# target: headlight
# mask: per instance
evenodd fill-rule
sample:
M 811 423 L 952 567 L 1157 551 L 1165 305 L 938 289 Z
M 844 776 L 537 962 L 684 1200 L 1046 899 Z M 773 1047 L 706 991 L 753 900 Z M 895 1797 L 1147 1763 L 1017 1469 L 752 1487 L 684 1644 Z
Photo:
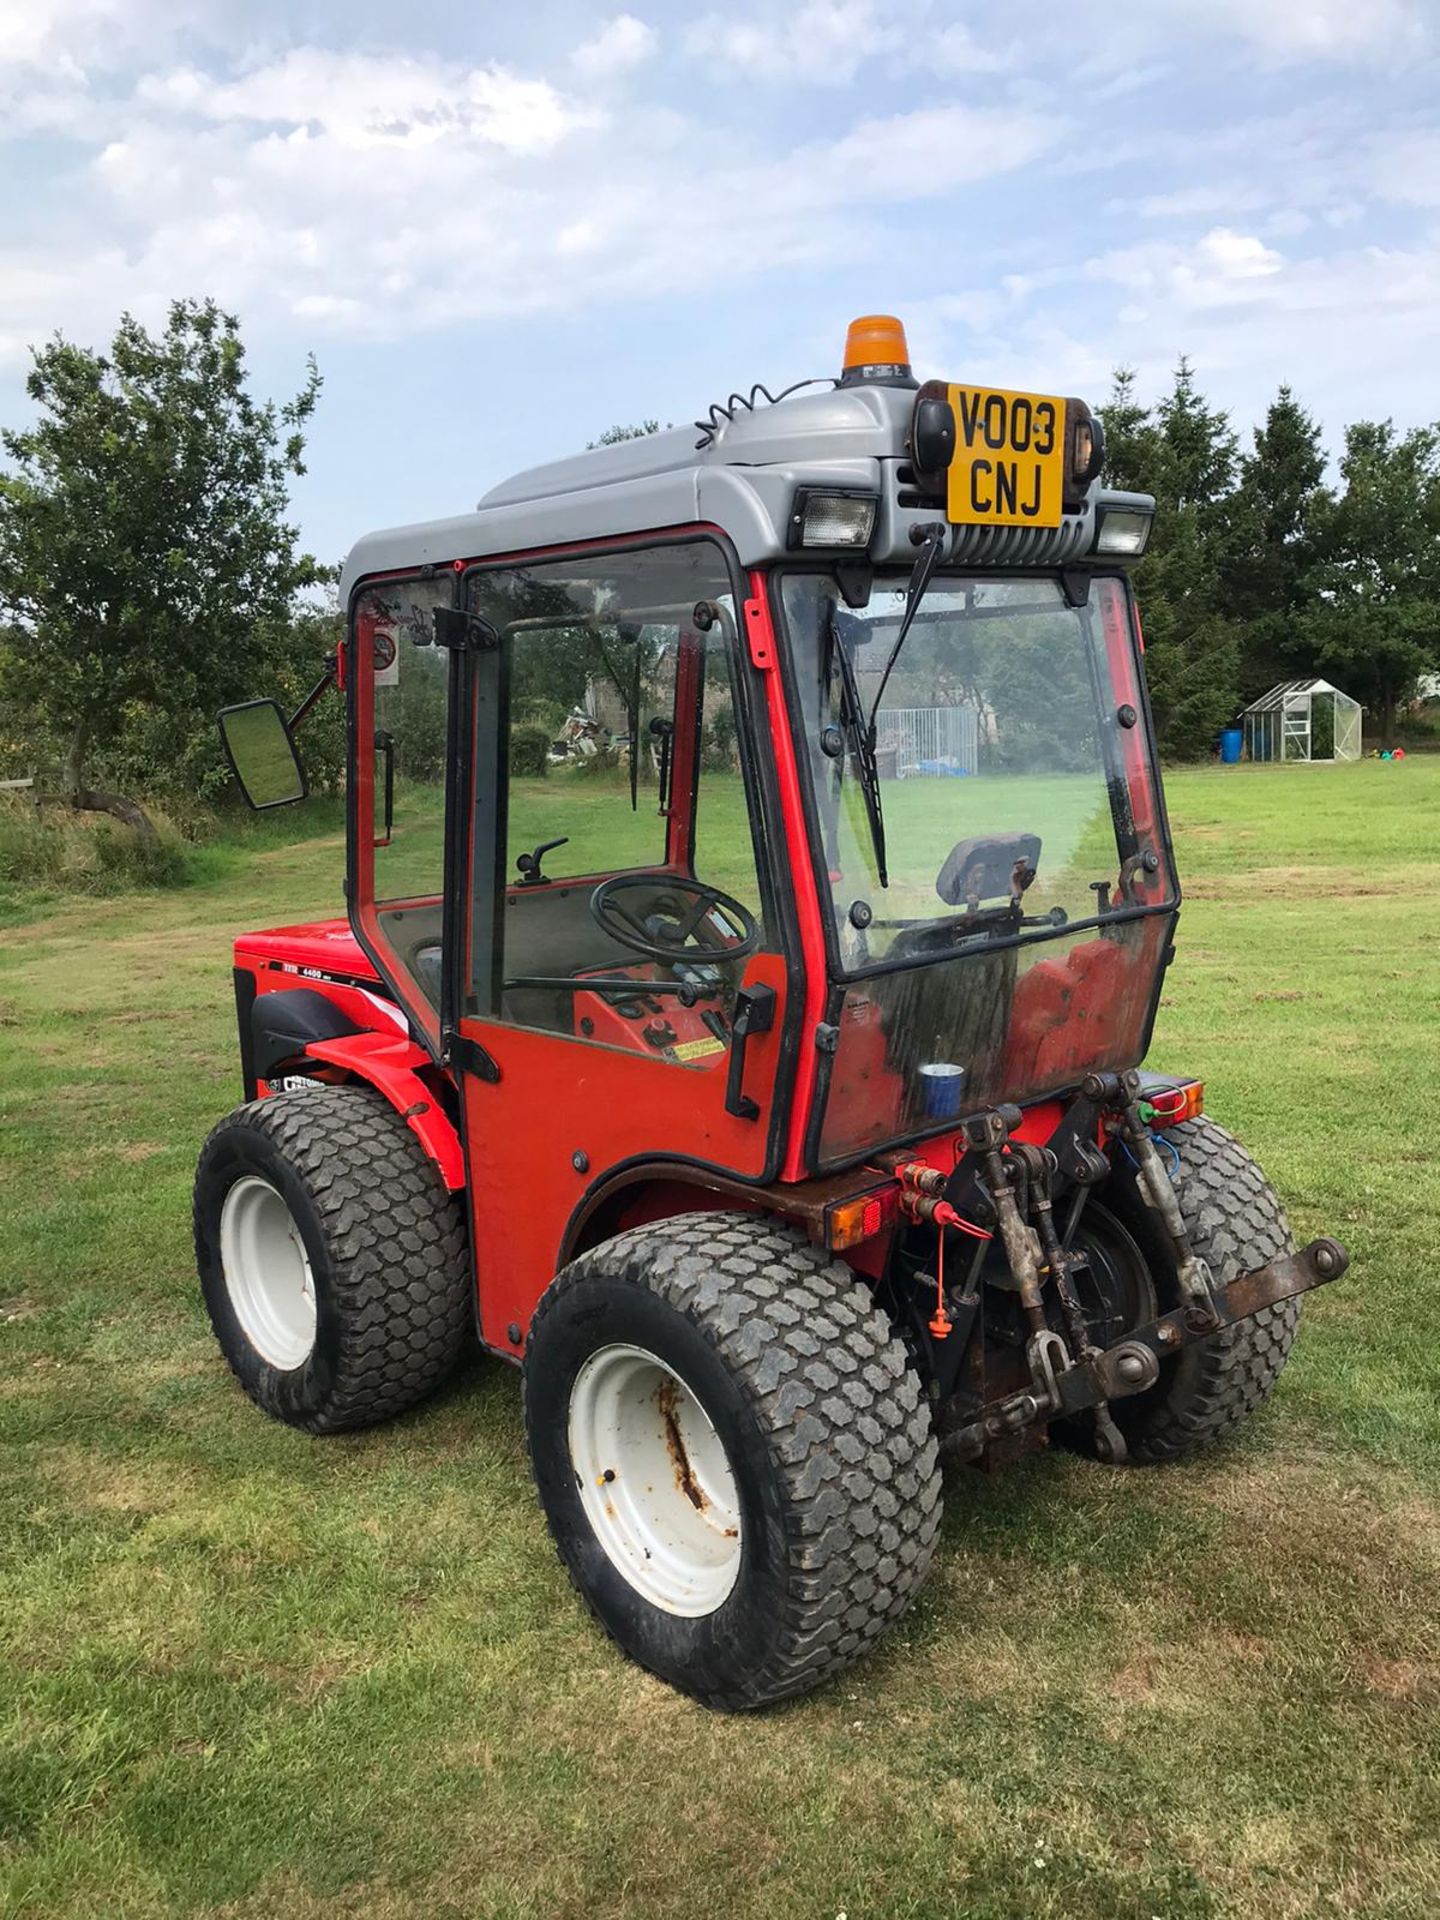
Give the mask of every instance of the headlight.
M 869 493 L 849 493 L 802 489 L 797 492 L 789 524 L 788 545 L 792 548 L 863 548 L 868 546 L 874 529 L 879 496 Z
M 1103 506 L 1099 507 L 1099 520 L 1092 551 L 1097 556 L 1124 558 L 1138 558 L 1144 553 L 1153 523 L 1153 511 L 1129 506 Z

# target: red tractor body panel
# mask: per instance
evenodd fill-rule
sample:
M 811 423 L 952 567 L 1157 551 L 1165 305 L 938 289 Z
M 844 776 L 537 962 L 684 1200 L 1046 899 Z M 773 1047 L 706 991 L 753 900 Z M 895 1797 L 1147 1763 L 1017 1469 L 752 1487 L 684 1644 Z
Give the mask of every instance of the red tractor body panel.
M 380 976 L 362 949 L 346 919 L 336 919 L 294 925 L 242 934 L 235 941 L 236 964 L 258 962 L 261 967 L 330 980 L 335 978 L 380 986 Z
M 462 1142 L 439 1094 L 449 1078 L 430 1053 L 411 1038 L 407 1021 L 344 920 L 304 924 L 243 934 L 235 942 L 235 968 L 253 977 L 255 997 L 302 987 L 325 998 L 354 1032 L 307 1040 L 295 1070 L 308 1075 L 315 1067 L 374 1086 L 406 1120 L 449 1191 L 460 1191 L 466 1183 Z M 255 1091 L 263 1098 L 275 1089 L 260 1075 Z

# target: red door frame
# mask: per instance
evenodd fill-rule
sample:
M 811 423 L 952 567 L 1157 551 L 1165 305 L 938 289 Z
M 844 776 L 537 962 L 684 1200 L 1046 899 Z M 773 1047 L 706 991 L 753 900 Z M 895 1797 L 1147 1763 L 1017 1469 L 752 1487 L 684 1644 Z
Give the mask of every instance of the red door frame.
M 728 1114 L 723 1106 L 728 1054 L 707 1068 L 685 1067 L 592 1044 L 576 1036 L 532 1030 L 466 1015 L 458 1023 L 461 1061 L 484 1060 L 488 1071 L 459 1071 L 482 1339 L 495 1350 L 518 1356 L 536 1302 L 556 1269 L 570 1223 L 598 1185 L 629 1165 L 653 1164 L 662 1156 L 682 1179 L 710 1168 L 760 1184 L 790 1176 L 796 1150 L 793 1105 L 797 1086 L 812 1087 L 813 1012 L 824 1003 L 824 957 L 804 829 L 795 807 L 799 786 L 784 699 L 780 696 L 763 574 L 750 573 L 736 665 L 751 753 L 747 779 L 752 802 L 778 818 L 780 847 L 769 852 L 766 895 L 779 900 L 780 954 L 756 954 L 745 968 L 744 983 L 769 985 L 777 996 L 778 1016 L 771 1031 L 750 1038 L 744 1086 L 765 1110 L 757 1123 Z M 673 738 L 672 799 L 666 833 L 666 863 L 685 867 L 693 841 L 693 788 L 698 766 L 698 732 L 687 724 Z M 584 553 L 619 554 L 665 542 L 708 537 L 730 551 L 717 529 L 698 526 L 485 559 L 483 569 Z M 683 650 L 677 664 L 676 710 L 700 691 L 704 662 L 698 647 Z M 474 804 L 450 830 L 468 837 L 455 851 L 455 872 L 474 873 L 474 848 L 468 842 Z M 555 1073 L 556 1048 L 563 1048 L 564 1072 Z M 791 1103 L 776 1123 L 776 1100 Z

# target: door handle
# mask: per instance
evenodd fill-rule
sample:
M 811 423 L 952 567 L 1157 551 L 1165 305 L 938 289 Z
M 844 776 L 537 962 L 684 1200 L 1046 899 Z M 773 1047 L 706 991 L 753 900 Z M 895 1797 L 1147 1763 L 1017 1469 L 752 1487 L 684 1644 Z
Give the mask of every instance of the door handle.
M 725 1100 L 726 1111 L 736 1117 L 754 1121 L 761 1110 L 758 1102 L 742 1092 L 748 1039 L 751 1035 L 770 1031 L 774 1024 L 777 997 L 775 989 L 763 983 L 739 988 L 736 994 L 731 1026 L 731 1046 Z

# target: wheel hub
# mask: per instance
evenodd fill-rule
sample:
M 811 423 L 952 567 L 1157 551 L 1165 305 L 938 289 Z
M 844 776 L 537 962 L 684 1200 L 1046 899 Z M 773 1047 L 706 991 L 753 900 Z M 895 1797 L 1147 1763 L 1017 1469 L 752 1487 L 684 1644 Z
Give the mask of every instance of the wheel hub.
M 714 1612 L 727 1598 L 739 1573 L 742 1549 L 738 1491 L 726 1450 L 701 1402 L 676 1372 L 651 1352 L 625 1343 L 598 1349 L 581 1367 L 571 1392 L 568 1428 L 569 1449 L 586 1518 L 610 1561 L 646 1600 L 672 1614 L 693 1619 Z
M 235 1182 L 225 1196 L 220 1219 L 220 1254 L 227 1294 L 245 1336 L 268 1363 L 282 1371 L 292 1371 L 304 1363 L 314 1347 L 317 1324 L 316 1298 L 312 1270 L 299 1229 L 284 1198 L 266 1179 L 248 1174 Z

